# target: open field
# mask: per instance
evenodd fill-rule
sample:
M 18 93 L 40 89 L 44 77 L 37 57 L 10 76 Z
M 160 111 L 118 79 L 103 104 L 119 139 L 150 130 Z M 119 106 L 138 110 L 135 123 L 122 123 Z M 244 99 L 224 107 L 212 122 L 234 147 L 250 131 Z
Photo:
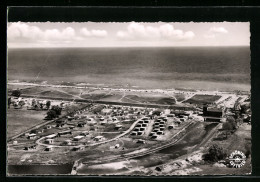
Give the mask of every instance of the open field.
M 8 109 L 7 114 L 7 134 L 8 138 L 17 134 L 25 130 L 42 122 L 44 122 L 44 120 L 43 120 L 46 114 L 46 111 L 40 111 L 21 109 L 16 109 L 10 108 L 12 109 Z
M 201 95 L 197 94 L 187 100 L 185 101 L 184 102 L 184 103 L 197 104 L 209 104 L 214 102 L 221 98 L 221 96 L 217 95 Z

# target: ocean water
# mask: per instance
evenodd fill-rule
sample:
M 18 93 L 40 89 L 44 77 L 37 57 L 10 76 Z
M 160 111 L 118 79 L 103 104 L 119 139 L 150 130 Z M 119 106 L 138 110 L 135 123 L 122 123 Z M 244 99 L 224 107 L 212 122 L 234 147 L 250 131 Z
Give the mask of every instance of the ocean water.
M 43 48 L 21 49 L 8 49 L 8 80 L 31 81 L 46 81 L 50 83 L 59 82 L 68 82 L 98 84 L 111 84 L 135 86 L 146 88 L 160 88 L 164 89 L 179 88 L 213 90 L 250 90 L 250 47 L 176 47 L 172 48 Z

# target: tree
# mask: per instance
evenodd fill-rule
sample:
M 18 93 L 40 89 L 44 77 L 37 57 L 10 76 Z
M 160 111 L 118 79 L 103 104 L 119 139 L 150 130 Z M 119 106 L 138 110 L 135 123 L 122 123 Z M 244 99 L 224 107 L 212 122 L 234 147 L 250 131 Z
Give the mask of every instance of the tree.
M 17 89 L 17 90 L 12 91 L 12 94 L 11 95 L 16 97 L 20 97 L 21 93 L 21 91 Z
M 251 155 L 251 144 L 247 143 L 246 145 L 245 143 L 245 154 L 247 158 Z
M 12 102 L 11 99 L 11 97 L 9 97 L 8 100 L 8 109 L 9 109 Z
M 26 103 L 22 100 L 20 101 L 19 101 L 18 105 L 22 106 L 20 107 L 22 108 L 25 104 Z
M 47 112 L 47 116 L 46 119 L 52 119 L 57 117 L 57 115 L 55 111 L 54 110 L 50 110 Z
M 225 123 L 223 123 L 222 128 L 222 129 L 226 131 L 226 139 L 229 133 L 237 128 L 237 124 L 234 118 L 232 117 L 228 117 Z
M 47 109 L 49 109 L 51 105 L 51 101 L 47 101 L 46 104 Z
M 58 106 L 52 106 L 52 109 L 50 109 L 56 112 L 56 115 L 61 115 L 62 108 L 61 108 Z
M 160 116 L 161 115 L 161 111 L 156 110 L 154 111 L 153 111 L 152 115 L 155 115 Z
M 34 99 L 33 98 L 31 106 L 32 104 L 33 108 L 36 104 L 36 100 Z
M 208 153 L 204 155 L 204 160 L 207 161 L 212 162 L 216 162 L 220 160 L 222 160 L 226 158 L 227 154 L 222 147 L 219 147 L 219 146 L 215 144 L 213 145 L 209 148 Z

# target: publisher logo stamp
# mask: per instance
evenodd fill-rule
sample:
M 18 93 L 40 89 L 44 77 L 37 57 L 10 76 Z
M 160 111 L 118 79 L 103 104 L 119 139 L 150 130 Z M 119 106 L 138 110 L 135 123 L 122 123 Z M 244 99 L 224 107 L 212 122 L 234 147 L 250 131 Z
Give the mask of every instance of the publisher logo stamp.
M 231 153 L 229 157 L 230 165 L 235 168 L 240 168 L 244 165 L 246 161 L 246 157 L 244 153 L 240 151 L 235 150 L 235 151 Z

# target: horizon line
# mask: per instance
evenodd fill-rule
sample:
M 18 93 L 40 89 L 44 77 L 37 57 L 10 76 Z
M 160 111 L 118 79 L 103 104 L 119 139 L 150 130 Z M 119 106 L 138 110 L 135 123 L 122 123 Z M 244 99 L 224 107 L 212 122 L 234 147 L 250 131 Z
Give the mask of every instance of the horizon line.
M 71 47 L 7 47 L 7 49 L 25 49 L 29 48 L 27 49 L 38 48 L 47 48 L 45 49 L 50 48 L 177 48 L 194 47 L 250 47 L 250 45 L 229 45 L 213 46 L 207 46 L 201 45 L 203 46 L 98 46 L 88 47 L 90 46 L 83 47 L 79 47 L 75 46 Z

